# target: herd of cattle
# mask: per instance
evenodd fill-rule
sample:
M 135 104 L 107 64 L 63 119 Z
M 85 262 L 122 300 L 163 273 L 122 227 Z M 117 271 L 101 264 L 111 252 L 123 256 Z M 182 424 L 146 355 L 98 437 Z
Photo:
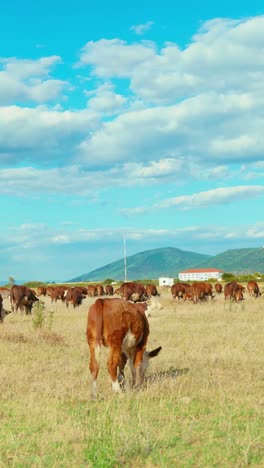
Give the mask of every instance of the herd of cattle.
M 244 292 L 246 287 L 236 281 L 230 282 L 224 285 L 224 289 L 222 284 L 216 283 L 213 290 L 213 287 L 211 283 L 203 281 L 205 282 L 194 282 L 193 284 L 183 283 L 178 283 L 174 284 L 171 288 L 172 295 L 174 298 L 183 299 L 184 301 L 189 300 L 195 303 L 206 300 L 210 297 L 213 299 L 215 295 L 214 294 L 215 291 L 218 295 L 224 292 L 224 299 L 231 299 L 237 302 L 244 300 Z M 259 287 L 256 281 L 249 281 L 247 284 L 247 288 L 249 295 L 258 298 L 261 294 Z
M 95 297 L 99 296 L 89 308 L 86 334 L 90 353 L 90 370 L 92 377 L 92 396 L 95 397 L 97 392 L 97 378 L 99 370 L 99 360 L 100 350 L 102 345 L 108 348 L 109 352 L 107 364 L 113 390 L 119 392 L 124 381 L 124 369 L 127 361 L 129 361 L 132 377 L 132 387 L 137 387 L 142 385 L 149 360 L 159 354 L 161 346 L 151 351 L 146 350 L 149 333 L 149 326 L 146 314 L 148 305 L 146 301 L 152 296 L 159 296 L 156 286 L 152 284 L 145 285 L 135 282 L 125 282 L 118 289 L 114 290 L 112 285 L 107 285 L 104 290 L 103 285 L 90 285 L 86 287 L 52 286 L 37 288 L 36 292 L 26 286 L 14 285 L 10 288 L 0 288 L 0 321 L 3 322 L 5 315 L 11 312 L 4 309 L 2 299 L 10 297 L 12 311 L 25 310 L 26 314 L 31 314 L 34 303 L 40 300 L 40 296 L 49 296 L 52 302 L 60 299 L 68 307 L 70 303 L 75 307 L 80 305 L 84 297 Z M 190 300 L 194 303 L 202 302 L 215 297 L 214 293 L 221 294 L 223 291 L 225 299 L 232 299 L 238 302 L 244 299 L 243 295 L 245 287 L 234 280 L 223 287 L 219 282 L 213 287 L 209 282 L 196 282 L 192 284 L 184 283 L 176 283 L 171 288 L 172 298 L 184 301 Z M 254 281 L 248 281 L 247 286 L 248 293 L 256 298 L 261 295 L 258 284 Z M 106 296 L 120 295 L 122 298 L 102 298 Z
M 0 321 L 3 322 L 4 316 L 11 312 L 3 309 L 3 298 L 10 297 L 11 306 L 11 310 L 16 313 L 19 309 L 27 314 L 31 314 L 34 303 L 40 300 L 41 295 L 50 297 L 52 303 L 61 300 L 68 307 L 70 303 L 74 308 L 80 305 L 85 297 L 98 297 L 119 295 L 123 299 L 127 301 L 138 302 L 145 302 L 153 296 L 160 296 L 154 283 L 145 285 L 135 282 L 124 282 L 120 287 L 114 290 L 113 286 L 109 284 L 104 287 L 100 284 L 84 286 L 72 287 L 64 285 L 57 286 L 38 287 L 36 291 L 26 286 L 14 285 L 10 289 L 2 287 L 0 289 Z M 224 293 L 224 298 L 233 300 L 237 302 L 244 300 L 244 292 L 246 288 L 242 285 L 235 281 L 230 282 L 224 285 L 218 283 L 213 286 L 208 282 L 183 283 L 176 283 L 171 288 L 171 293 L 173 298 L 184 301 L 189 301 L 196 303 L 204 301 L 209 298 L 213 299 L 216 294 Z M 261 294 L 257 281 L 248 281 L 247 288 L 249 295 L 258 298 Z

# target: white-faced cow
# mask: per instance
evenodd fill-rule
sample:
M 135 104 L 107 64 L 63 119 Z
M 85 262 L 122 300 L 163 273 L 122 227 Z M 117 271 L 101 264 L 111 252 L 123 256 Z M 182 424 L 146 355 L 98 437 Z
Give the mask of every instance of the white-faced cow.
M 157 356 L 161 349 L 161 346 L 150 352 L 146 351 L 147 342 L 149 333 L 149 325 L 145 313 L 147 307 L 147 303 L 139 304 L 134 304 L 118 298 L 109 298 L 107 299 L 97 299 L 95 303 L 89 309 L 86 335 L 90 351 L 90 370 L 93 379 L 92 388 L 92 396 L 96 397 L 96 386 L 99 369 L 99 360 L 100 350 L 102 345 L 109 348 L 109 353 L 107 365 L 109 374 L 112 381 L 112 389 L 116 392 L 120 392 L 120 383 L 124 376 L 124 368 L 128 359 L 132 375 L 132 387 L 137 387 L 142 385 L 148 364 L 150 358 Z
M 7 310 L 3 307 L 3 299 L 1 293 L 0 295 L 0 323 L 3 323 L 4 321 L 5 316 L 10 313 L 12 312 Z

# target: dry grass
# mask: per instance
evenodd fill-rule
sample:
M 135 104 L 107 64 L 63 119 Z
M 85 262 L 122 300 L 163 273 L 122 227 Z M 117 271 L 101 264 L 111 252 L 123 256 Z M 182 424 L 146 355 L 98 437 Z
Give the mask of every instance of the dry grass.
M 167 292 L 159 298 L 164 308 L 151 311 L 149 349 L 162 345 L 163 349 L 158 357 L 153 359 L 144 388 L 138 392 L 127 391 L 119 397 L 112 396 L 109 378 L 106 371 L 107 351 L 103 352 L 98 384 L 100 397 L 94 402 L 90 398 L 89 352 L 85 339 L 87 310 L 93 299 L 86 299 L 78 310 L 67 309 L 62 303 L 55 306 L 52 328 L 34 331 L 31 317 L 9 315 L 0 330 L 0 403 L 0 466 L 86 466 L 111 467 L 123 465 L 141 467 L 193 466 L 197 467 L 228 466 L 264 466 L 264 296 L 256 300 L 247 296 L 242 304 L 226 303 L 220 295 L 212 302 L 195 305 L 175 302 Z M 47 311 L 51 305 L 46 299 Z

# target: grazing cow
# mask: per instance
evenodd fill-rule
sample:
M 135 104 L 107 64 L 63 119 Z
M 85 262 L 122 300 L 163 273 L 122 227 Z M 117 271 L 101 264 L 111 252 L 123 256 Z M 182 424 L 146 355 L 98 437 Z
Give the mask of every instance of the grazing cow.
M 28 315 L 32 313 L 32 308 L 35 302 L 39 301 L 39 300 L 35 294 L 35 292 L 26 286 L 14 285 L 11 287 L 10 294 L 11 308 L 14 313 L 14 309 L 17 313 L 18 309 L 18 308 L 22 311 L 24 307 L 25 309 L 26 315 Z
M 114 294 L 114 290 L 113 286 L 108 284 L 108 285 L 105 286 L 105 291 L 106 295 L 112 296 Z
M 36 294 L 38 296 L 42 296 L 40 295 L 46 296 L 47 292 L 47 288 L 42 286 L 39 286 L 37 289 Z
M 88 293 L 87 288 L 88 287 L 82 286 L 75 286 L 78 287 L 79 290 L 81 290 L 83 296 L 87 296 Z
M 218 283 L 216 283 L 214 287 L 216 292 L 219 294 L 221 294 L 222 290 L 222 284 Z
M 121 297 L 126 300 L 128 301 L 130 300 L 134 302 L 139 302 L 146 301 L 148 298 L 146 290 L 143 284 L 134 282 L 124 282 L 120 287 L 121 293 Z
M 160 295 L 157 290 L 156 286 L 153 284 L 147 284 L 146 287 L 146 292 L 149 299 L 152 296 L 160 296 Z
M 97 291 L 97 287 L 94 285 L 90 285 L 88 286 L 87 287 L 88 296 L 90 297 L 96 297 L 98 295 Z
M 65 295 L 68 288 L 67 287 L 62 285 L 63 286 L 54 286 L 50 289 L 49 290 L 48 294 L 49 294 L 51 298 L 51 302 L 55 301 L 56 303 L 59 298 L 63 303 L 65 300 Z
M 112 382 L 112 389 L 117 392 L 121 391 L 119 382 L 125 377 L 123 372 L 127 359 L 129 360 L 132 376 L 132 387 L 142 385 L 149 359 L 157 355 L 161 349 L 160 347 L 150 352 L 146 351 L 147 342 L 149 333 L 149 325 L 145 313 L 147 306 L 146 304 L 134 304 L 118 298 L 109 298 L 107 299 L 97 299 L 93 305 L 89 308 L 86 334 L 90 352 L 90 370 L 93 379 L 92 388 L 92 395 L 96 397 L 96 385 L 99 368 L 99 361 L 100 349 L 102 345 L 109 348 L 109 353 L 107 365 Z M 119 368 L 119 375 L 116 369 Z
M 212 285 L 210 283 L 206 282 L 194 282 L 191 287 L 191 291 L 193 298 L 193 302 L 196 303 L 199 301 L 203 301 L 208 299 L 209 295 L 210 296 L 212 300 L 214 298 Z
M 171 286 L 171 292 L 174 299 L 177 297 L 179 299 L 183 298 L 186 293 L 190 293 L 191 291 L 191 286 L 187 283 L 175 283 L 175 284 Z
M 250 296 L 252 296 L 256 298 L 260 296 L 261 294 L 259 287 L 256 281 L 249 281 L 247 284 L 247 288 Z
M 243 292 L 240 286 L 237 282 L 233 281 L 234 282 L 227 283 L 224 287 L 224 294 L 225 300 L 228 299 L 232 299 L 236 301 L 237 302 L 244 300 L 243 293 Z
M 68 289 L 65 296 L 65 301 L 67 308 L 69 305 L 70 302 L 72 304 L 74 308 L 82 304 L 83 294 L 81 289 L 77 287 L 72 287 L 74 288 L 68 288 Z
M 226 284 L 230 284 L 234 286 L 233 287 L 237 290 L 241 290 L 243 294 L 243 292 L 244 292 L 246 288 L 241 284 L 235 281 L 233 281 L 229 283 Z
M 0 293 L 3 299 L 4 298 L 9 298 L 10 296 L 10 289 L 5 287 L 0 287 Z
M 102 285 L 98 284 L 96 285 L 97 291 L 97 296 L 103 296 L 104 294 L 104 290 Z
M 1 294 L 0 295 L 0 323 L 3 323 L 4 321 L 5 316 L 10 313 L 12 312 L 10 311 L 6 311 L 8 310 L 4 309 L 3 304 L 3 298 Z

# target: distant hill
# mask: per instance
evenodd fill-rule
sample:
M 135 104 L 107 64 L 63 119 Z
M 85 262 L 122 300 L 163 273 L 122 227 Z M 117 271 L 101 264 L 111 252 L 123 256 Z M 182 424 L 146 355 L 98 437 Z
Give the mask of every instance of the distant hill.
M 224 252 L 205 260 L 199 264 L 199 267 L 204 268 L 209 267 L 213 267 L 221 269 L 226 272 L 237 273 L 252 273 L 257 272 L 264 273 L 264 248 L 245 248 L 241 249 L 236 249 L 228 250 Z
M 182 250 L 176 248 L 168 247 L 166 248 L 159 248 L 141 252 L 131 256 L 127 257 L 127 275 L 129 280 L 142 279 L 152 279 L 164 276 L 176 277 L 181 270 L 193 267 L 211 258 L 211 256 Z M 88 273 L 79 276 L 69 281 L 71 282 L 92 281 L 101 281 L 108 278 L 115 280 L 124 280 L 124 259 L 119 260 Z

